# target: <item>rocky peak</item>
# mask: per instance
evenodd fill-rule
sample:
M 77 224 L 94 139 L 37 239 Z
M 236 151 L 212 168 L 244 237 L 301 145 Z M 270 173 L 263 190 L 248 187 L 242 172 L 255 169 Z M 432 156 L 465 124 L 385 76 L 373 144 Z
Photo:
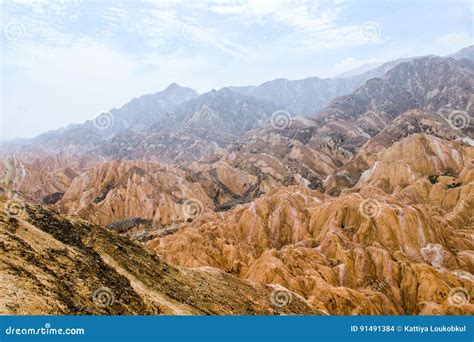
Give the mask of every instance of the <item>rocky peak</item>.
M 449 56 L 456 59 L 465 59 L 474 60 L 474 45 L 471 45 L 471 46 L 464 48 Z

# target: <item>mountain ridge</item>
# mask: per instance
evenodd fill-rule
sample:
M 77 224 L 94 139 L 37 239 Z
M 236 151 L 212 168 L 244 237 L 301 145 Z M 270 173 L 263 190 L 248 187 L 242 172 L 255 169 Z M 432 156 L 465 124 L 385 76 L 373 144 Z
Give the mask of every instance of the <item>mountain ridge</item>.
M 129 127 L 82 153 L 68 151 L 44 157 L 31 147 L 29 157 L 11 156 L 0 167 L 4 175 L 0 189 L 0 248 L 7 252 L 0 255 L 4 281 L 0 281 L 6 313 L 122 314 L 207 314 L 468 315 L 474 313 L 474 220 L 474 142 L 473 129 L 474 63 L 470 59 L 429 56 L 401 62 L 379 77 L 369 79 L 349 94 L 337 97 L 309 117 L 297 116 L 270 102 L 237 93 L 230 88 L 211 91 L 177 105 L 176 110 L 144 128 Z M 112 291 L 116 303 L 103 308 L 94 304 L 94 292 L 104 287 Z M 17 284 L 23 284 L 24 292 L 16 295 Z M 112 296 L 105 290 L 104 301 Z

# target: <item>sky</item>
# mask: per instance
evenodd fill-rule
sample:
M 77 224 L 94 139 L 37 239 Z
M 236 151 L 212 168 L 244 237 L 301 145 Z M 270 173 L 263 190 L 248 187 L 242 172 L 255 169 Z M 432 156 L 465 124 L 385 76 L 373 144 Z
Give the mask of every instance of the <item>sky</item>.
M 332 0 L 146 0 L 124 1 L 74 0 L 50 1 L 1 0 L 1 90 L 0 140 L 33 137 L 48 130 L 91 119 L 99 113 L 121 106 L 133 98 L 160 91 L 173 82 L 195 89 L 201 93 L 226 86 L 256 84 L 277 78 L 300 79 L 308 77 L 331 77 L 367 65 L 374 65 L 397 58 L 430 54 L 446 55 L 473 44 L 474 20 L 474 2 L 469 0 L 360 0 L 356 1 Z

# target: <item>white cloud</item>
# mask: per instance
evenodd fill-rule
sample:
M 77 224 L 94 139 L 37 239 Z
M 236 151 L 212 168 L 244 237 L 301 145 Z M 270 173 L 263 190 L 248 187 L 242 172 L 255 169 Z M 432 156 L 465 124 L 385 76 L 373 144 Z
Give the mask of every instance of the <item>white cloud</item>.
M 88 119 L 97 111 L 115 106 L 128 100 L 131 94 L 136 91 L 136 95 L 146 89 L 136 89 L 136 84 L 133 79 L 135 65 L 122 56 L 112 50 L 102 46 L 92 44 L 88 46 L 58 47 L 20 46 L 16 50 L 5 53 L 3 69 L 8 76 L 8 81 L 4 83 L 2 96 L 3 132 L 10 137 L 37 134 L 48 129 L 73 122 L 78 122 Z M 135 89 L 131 90 L 128 86 L 132 81 Z
M 243 16 L 248 21 L 254 22 L 262 24 L 270 21 L 287 26 L 298 31 L 310 32 L 318 32 L 335 26 L 335 22 L 341 13 L 341 6 L 336 2 L 301 1 L 291 0 L 244 0 L 240 1 L 235 1 L 223 2 L 217 5 L 212 6 L 208 9 L 219 14 L 227 14 Z

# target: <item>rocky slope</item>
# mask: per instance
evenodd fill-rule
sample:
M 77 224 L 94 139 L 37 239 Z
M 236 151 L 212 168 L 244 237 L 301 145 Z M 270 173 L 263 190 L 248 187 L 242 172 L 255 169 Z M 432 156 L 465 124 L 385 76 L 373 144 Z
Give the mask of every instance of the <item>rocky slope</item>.
M 226 88 L 217 91 L 213 90 L 187 102 L 180 106 L 167 118 L 167 122 L 158 121 L 146 129 L 139 132 L 128 130 L 116 136 L 93 152 L 111 159 L 156 159 L 161 161 L 174 162 L 199 160 L 203 157 L 215 156 L 228 144 L 248 131 L 269 124 L 272 113 L 277 110 L 276 106 L 261 100 L 238 94 Z
M 288 111 L 293 115 L 303 115 L 308 116 L 324 107 L 330 101 L 338 96 L 348 94 L 366 81 L 362 79 L 343 78 L 339 79 L 321 79 L 317 77 L 312 77 L 301 80 L 278 79 L 266 82 L 258 86 L 231 87 L 232 90 L 242 94 L 266 100 L 277 105 L 279 109 Z
M 467 59 L 474 60 L 474 45 L 471 45 L 471 46 L 464 48 L 449 56 L 456 59 L 463 59 L 463 58 Z
M 437 137 L 447 141 L 457 140 L 462 144 L 470 144 L 470 140 L 462 138 L 463 134 L 458 130 L 454 128 L 440 115 L 435 115 L 416 109 L 404 113 L 385 126 L 382 131 L 368 141 L 358 149 L 356 154 L 349 161 L 339 168 L 336 172 L 325 179 L 324 188 L 327 193 L 338 194 L 342 189 L 354 186 L 365 171 L 366 175 L 374 164 L 378 155 L 394 144 L 402 139 L 411 135 L 421 133 L 431 137 Z
M 1 200 L 2 212 L 0 216 L 0 270 L 1 314 L 44 314 L 63 315 L 92 314 L 133 315 L 170 314 L 177 315 L 224 314 L 259 315 L 286 314 L 319 314 L 305 300 L 285 289 L 242 280 L 216 269 L 207 268 L 191 269 L 173 266 L 129 240 L 83 220 L 62 216 L 31 203 Z M 283 306 L 278 304 L 281 295 L 292 299 Z
M 85 156 L 79 157 L 61 153 L 54 155 L 47 155 L 43 157 L 30 159 L 24 158 L 21 160 L 11 156 L 7 157 L 2 165 L 0 165 L 0 171 L 5 175 L 0 182 L 0 187 L 9 194 L 9 197 L 26 199 L 42 203 L 53 204 L 59 200 L 71 184 L 73 179 L 86 170 L 91 167 L 101 162 L 102 160 Z
M 400 63 L 382 79 L 371 79 L 352 94 L 338 98 L 316 115 L 314 119 L 294 117 L 282 114 L 279 123 L 248 132 L 225 150 L 215 154 L 209 165 L 191 164 L 188 168 L 203 183 L 217 174 L 220 181 L 229 189 L 234 189 L 230 195 L 219 199 L 217 204 L 226 208 L 239 203 L 245 203 L 277 186 L 298 184 L 336 194 L 346 187 L 354 186 L 362 173 L 371 166 L 366 159 L 366 154 L 372 154 L 375 150 L 389 147 L 393 143 L 411 134 L 423 133 L 449 140 L 459 139 L 471 144 L 473 113 L 469 103 L 473 93 L 471 64 L 437 57 L 424 57 Z M 404 80 L 412 80 L 410 84 L 420 83 L 417 91 L 406 83 L 399 83 L 397 73 L 402 74 Z
M 383 79 L 393 85 L 402 87 L 411 93 L 419 106 L 425 110 L 435 113 L 440 113 L 455 127 L 466 133 L 472 138 L 474 137 L 473 121 L 474 113 L 473 103 L 474 99 L 474 61 L 466 59 L 457 60 L 450 58 L 428 57 L 426 58 L 416 59 L 408 63 L 402 63 L 390 70 L 384 75 Z
M 169 262 L 191 267 L 206 266 L 217 267 L 242 278 L 265 283 L 278 283 L 305 297 L 314 307 L 332 314 L 459 314 L 474 313 L 474 306 L 470 302 L 474 289 L 473 239 L 474 225 L 469 213 L 474 209 L 472 160 L 474 149 L 461 144 L 421 135 L 413 135 L 402 140 L 386 150 L 374 164 L 378 166 L 376 171 L 370 170 L 360 181 L 357 188 L 349 190 L 335 198 L 301 187 L 276 189 L 249 204 L 238 206 L 224 214 L 206 213 L 184 228 L 171 235 L 157 238 L 147 243 L 150 248 L 165 256 Z M 398 188 L 389 196 L 377 186 L 396 182 L 388 185 Z M 453 302 L 460 296 L 464 299 L 460 306 Z
M 95 222 L 105 225 L 131 217 L 137 217 L 150 221 L 154 226 L 166 226 L 192 219 L 193 209 L 201 212 L 206 208 L 213 208 L 211 200 L 199 183 L 190 181 L 183 172 L 178 169 L 165 165 L 141 161 L 126 162 L 122 161 L 111 161 L 89 169 L 84 173 L 74 179 L 62 198 L 55 204 L 55 208 L 67 213 L 81 216 Z
M 388 71 L 400 63 L 411 61 L 416 57 L 411 58 L 402 58 L 391 61 L 363 72 L 349 75 L 342 75 L 331 78 L 323 79 L 316 77 L 312 77 L 300 80 L 277 79 L 263 83 L 257 86 L 230 87 L 233 90 L 240 93 L 269 101 L 276 104 L 280 110 L 287 110 L 291 115 L 298 116 L 309 116 L 322 109 L 326 106 L 334 99 L 338 97 L 350 94 L 370 79 L 382 77 Z M 459 51 L 460 56 L 464 54 Z
M 284 125 L 278 129 L 261 129 L 249 133 L 237 144 L 231 146 L 228 150 L 232 153 L 244 151 L 249 153 L 259 151 L 251 156 L 256 157 L 261 152 L 270 155 L 281 167 L 278 169 L 290 171 L 294 180 L 286 178 L 287 182 L 278 184 L 299 184 L 298 179 L 304 178 L 307 184 L 323 184 L 322 189 L 337 194 L 342 188 L 353 186 L 368 165 L 361 157 L 370 152 L 364 150 L 366 144 L 373 147 L 384 148 L 403 137 L 418 132 L 440 136 L 449 140 L 459 139 L 472 144 L 472 125 L 474 113 L 470 104 L 474 92 L 473 85 L 472 63 L 466 60 L 445 59 L 437 57 L 425 57 L 398 64 L 381 79 L 371 79 L 352 94 L 335 99 L 324 109 L 315 115 L 314 120 L 300 120 L 288 117 Z M 308 162 L 303 162 L 304 157 L 314 162 L 308 169 Z M 330 181 L 325 180 L 325 176 L 330 176 Z

